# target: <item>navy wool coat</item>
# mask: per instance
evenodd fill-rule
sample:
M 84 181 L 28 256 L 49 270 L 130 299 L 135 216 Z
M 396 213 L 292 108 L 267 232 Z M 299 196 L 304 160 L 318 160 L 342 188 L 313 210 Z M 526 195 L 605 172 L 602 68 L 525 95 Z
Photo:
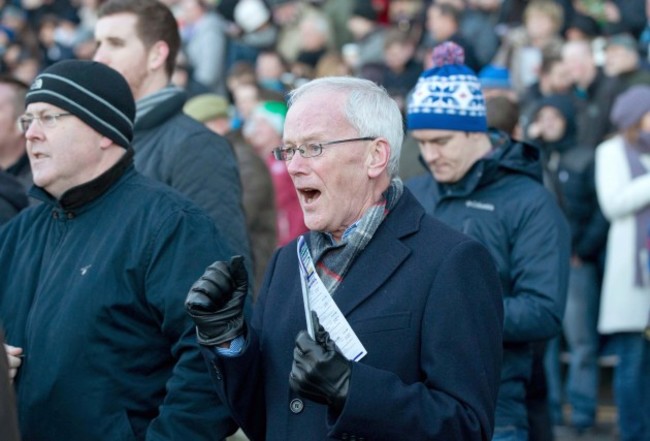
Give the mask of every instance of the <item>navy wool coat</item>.
M 393 440 L 399 439 L 436 440 L 491 440 L 501 361 L 503 316 L 501 290 L 493 261 L 484 246 L 426 215 L 409 191 L 405 190 L 397 205 L 385 219 L 364 251 L 356 259 L 333 297 L 369 353 L 364 358 L 353 364 L 348 397 L 341 414 L 335 415 L 325 406 L 300 398 L 290 390 L 288 381 L 292 363 L 295 338 L 299 331 L 306 328 L 299 275 L 295 241 L 276 252 L 269 266 L 247 335 L 247 345 L 237 357 L 225 357 L 208 348 L 204 348 L 217 389 L 236 420 L 252 440 L 319 440 L 342 439 Z

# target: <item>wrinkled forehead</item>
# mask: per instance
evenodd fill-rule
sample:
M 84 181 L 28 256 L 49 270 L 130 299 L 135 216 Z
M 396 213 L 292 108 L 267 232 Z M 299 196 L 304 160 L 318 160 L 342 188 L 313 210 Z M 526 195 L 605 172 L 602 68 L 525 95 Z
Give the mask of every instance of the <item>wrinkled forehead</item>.
M 299 143 L 332 139 L 345 135 L 356 136 L 356 131 L 345 116 L 345 95 L 333 93 L 328 94 L 312 92 L 301 97 L 293 103 L 289 109 L 285 119 L 284 138 L 285 142 Z

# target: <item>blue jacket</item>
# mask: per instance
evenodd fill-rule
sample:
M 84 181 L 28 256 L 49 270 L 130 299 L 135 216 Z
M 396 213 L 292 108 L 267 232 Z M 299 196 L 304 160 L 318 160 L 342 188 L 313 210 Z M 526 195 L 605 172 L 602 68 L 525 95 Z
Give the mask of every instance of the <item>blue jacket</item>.
M 231 421 L 210 385 L 210 379 L 196 343 L 193 327 L 184 310 L 185 295 L 193 282 L 213 260 L 227 258 L 222 241 L 209 217 L 176 192 L 137 173 L 130 164 L 131 155 L 126 155 L 119 163 L 99 178 L 65 193 L 59 203 L 40 188 L 32 192 L 44 202 L 24 211 L 0 230 L 0 319 L 5 327 L 7 343 L 24 348 L 25 357 L 15 382 L 22 436 L 25 441 L 100 440 L 221 440 L 231 430 Z
M 525 387 L 530 375 L 532 357 L 528 343 L 548 339 L 560 332 L 566 298 L 570 253 L 570 237 L 568 225 L 554 198 L 542 184 L 542 172 L 538 149 L 529 145 L 512 141 L 503 134 L 492 132 L 491 137 L 494 149 L 492 154 L 477 162 L 459 182 L 446 185 L 437 184 L 430 174 L 414 178 L 406 183 L 426 210 L 436 218 L 478 240 L 486 246 L 496 262 L 504 295 L 504 357 L 496 416 L 496 427 L 516 426 L 522 428 L 527 428 Z
M 306 328 L 295 241 L 276 252 L 269 266 L 247 337 L 247 346 L 240 356 L 229 358 L 217 355 L 208 348 L 203 351 L 212 366 L 213 377 L 220 394 L 229 405 L 236 420 L 252 440 L 278 441 L 347 439 L 390 440 L 408 439 L 427 440 L 491 440 L 494 411 L 499 380 L 503 314 L 500 288 L 491 258 L 483 246 L 426 215 L 407 189 L 384 220 L 367 246 L 357 257 L 333 298 L 369 353 L 353 365 L 348 398 L 340 416 L 329 413 L 327 407 L 298 397 L 290 390 L 288 382 L 296 336 L 300 330 Z

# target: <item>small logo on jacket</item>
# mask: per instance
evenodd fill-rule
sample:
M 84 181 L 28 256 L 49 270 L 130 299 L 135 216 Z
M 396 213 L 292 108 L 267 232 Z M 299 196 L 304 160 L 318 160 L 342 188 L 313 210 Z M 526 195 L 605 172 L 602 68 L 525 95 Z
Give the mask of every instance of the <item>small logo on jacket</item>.
M 84 276 L 92 266 L 92 264 L 85 266 L 80 269 L 81 276 Z
M 481 210 L 489 211 L 493 211 L 495 210 L 495 206 L 494 205 L 490 203 L 481 202 L 479 201 L 469 200 L 464 204 L 469 208 L 473 208 Z

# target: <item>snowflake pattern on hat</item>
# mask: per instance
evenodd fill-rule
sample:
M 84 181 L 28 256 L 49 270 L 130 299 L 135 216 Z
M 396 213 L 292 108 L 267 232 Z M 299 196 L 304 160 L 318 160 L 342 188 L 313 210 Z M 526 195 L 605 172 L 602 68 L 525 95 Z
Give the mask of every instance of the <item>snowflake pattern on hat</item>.
M 409 110 L 427 113 L 446 113 L 456 115 L 465 115 L 474 117 L 485 116 L 485 105 L 479 82 L 471 75 L 452 75 L 448 77 L 437 77 L 421 78 L 418 83 L 413 94 Z
M 461 47 L 451 42 L 447 42 L 435 47 L 433 55 L 434 67 L 421 75 L 409 100 L 407 108 L 407 125 L 409 130 L 430 129 L 451 130 L 473 132 L 485 132 L 487 128 L 485 102 L 479 81 L 475 73 L 468 67 L 463 64 L 464 54 Z

